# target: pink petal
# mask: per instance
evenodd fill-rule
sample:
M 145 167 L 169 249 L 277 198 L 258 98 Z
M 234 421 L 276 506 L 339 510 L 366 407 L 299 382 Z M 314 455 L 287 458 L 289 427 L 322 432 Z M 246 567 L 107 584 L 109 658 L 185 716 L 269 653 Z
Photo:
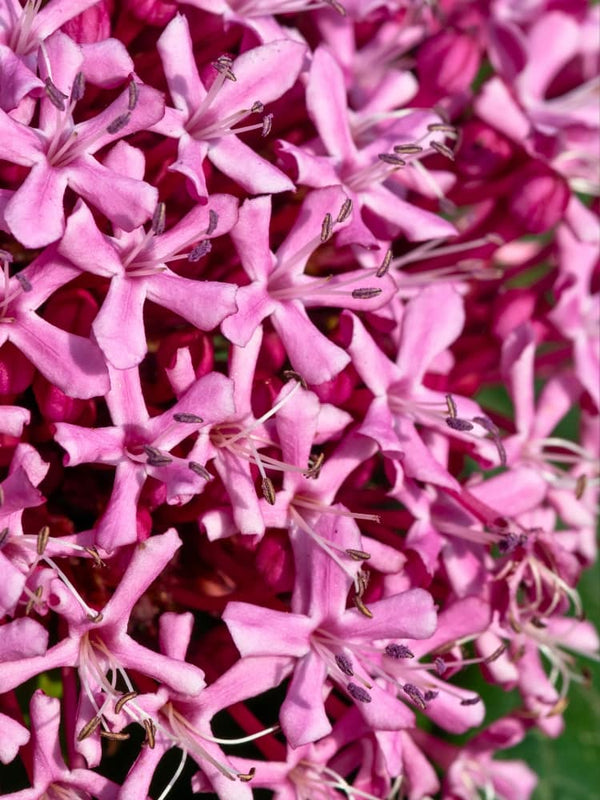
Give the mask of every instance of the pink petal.
M 143 278 L 130 278 L 125 275 L 116 275 L 112 279 L 106 296 L 92 326 L 97 342 L 105 356 L 115 368 L 122 370 L 136 367 L 146 357 L 147 345 L 143 317 L 143 309 L 146 297 L 147 281 Z
M 240 208 L 238 220 L 231 232 L 231 238 L 237 250 L 244 269 L 252 280 L 266 282 L 275 264 L 275 258 L 269 248 L 269 233 L 271 214 L 271 198 L 267 195 L 265 196 L 245 200 Z
M 134 64 L 123 43 L 113 37 L 100 41 L 80 44 L 84 56 L 83 71 L 86 80 L 96 86 L 104 88 L 112 88 L 126 80 L 134 71 Z
M 321 244 L 320 237 L 324 218 L 329 213 L 334 221 L 348 197 L 341 186 L 330 186 L 309 192 L 303 203 L 299 214 L 292 228 L 277 251 L 277 267 L 285 268 L 285 277 L 301 275 L 312 253 Z M 334 231 L 340 226 L 336 225 Z
M 127 568 L 111 598 L 103 610 L 102 628 L 112 625 L 123 627 L 137 599 L 142 596 L 151 583 L 158 577 L 170 561 L 181 545 L 181 540 L 174 529 L 169 529 L 163 534 L 153 536 L 135 548 Z
M 108 375 L 99 348 L 90 340 L 59 329 L 32 313 L 27 315 L 23 323 L 15 321 L 11 326 L 10 339 L 31 361 L 45 378 L 71 397 L 85 399 L 102 396 L 108 391 L 109 386 Z
M 277 193 L 285 191 L 294 191 L 295 187 L 293 182 L 280 170 L 258 155 L 235 135 L 227 135 L 215 141 L 211 141 L 207 156 L 213 164 L 245 190 L 250 193 L 255 194 Z
M 448 285 L 438 284 L 425 288 L 407 304 L 401 327 L 401 337 L 397 361 L 400 373 L 413 386 L 420 384 L 432 361 L 458 338 L 463 328 L 465 320 L 464 305 L 462 299 L 455 289 Z
M 146 278 L 146 288 L 148 299 L 178 314 L 199 329 L 207 331 L 217 327 L 225 318 L 236 311 L 235 297 L 237 289 L 236 285 L 209 281 L 193 280 L 181 277 L 170 271 L 170 269 Z
M 12 233 L 25 247 L 32 248 L 42 247 L 60 238 L 64 230 L 64 221 L 63 198 L 67 183 L 67 171 L 51 168 L 44 161 L 34 164 L 29 174 L 9 201 L 4 212 L 4 217 Z
M 156 188 L 145 182 L 119 175 L 98 162 L 90 156 L 82 155 L 67 168 L 69 186 L 108 217 L 114 225 L 128 232 L 144 223 L 154 212 L 158 198 L 158 192 Z
M 331 725 L 325 712 L 323 700 L 324 683 L 327 672 L 326 666 L 320 657 L 311 651 L 300 660 L 296 667 L 285 699 L 280 709 L 279 716 L 282 729 L 290 745 L 295 748 L 308 743 L 316 741 L 327 735 L 331 730 Z
M 193 50 L 193 44 L 190 34 L 187 18 L 181 14 L 177 14 L 166 27 L 157 41 L 156 48 L 161 59 L 170 94 L 176 108 L 186 113 L 187 117 L 191 116 L 196 106 L 204 99 L 206 92 L 199 77 Z
M 261 330 L 260 323 L 273 312 L 276 307 L 276 303 L 269 295 L 264 286 L 258 283 L 252 284 L 238 288 L 235 300 L 237 307 L 237 311 L 225 319 L 222 323 L 222 331 L 226 338 L 236 346 L 245 347 L 251 339 L 257 330 Z
M 0 763 L 4 764 L 8 764 L 14 760 L 18 753 L 20 748 L 28 742 L 30 738 L 30 733 L 24 726 L 4 714 L 0 713 Z
M 502 352 L 502 371 L 508 383 L 515 408 L 515 418 L 518 431 L 526 435 L 530 434 L 535 416 L 535 405 L 533 379 L 534 372 L 535 342 L 532 326 L 527 323 L 523 323 L 509 334 L 503 345 Z
M 206 199 L 208 193 L 204 171 L 203 164 L 208 152 L 208 142 L 193 139 L 186 131 L 175 134 L 179 136 L 178 157 L 168 170 L 180 172 L 189 180 L 193 189 L 192 196 L 196 199 Z M 170 128 L 175 128 L 174 122 Z M 158 130 L 159 126 L 155 126 L 159 132 L 163 132 Z
M 294 85 L 302 67 L 307 46 L 290 39 L 283 39 L 247 51 L 234 60 L 233 71 L 236 77 L 236 82 L 227 81 L 209 108 L 217 118 L 223 118 L 234 111 L 247 107 L 249 96 L 266 105 L 280 97 Z
M 355 609 L 347 610 L 341 618 L 330 626 L 332 631 L 343 640 L 365 639 L 370 642 L 382 639 L 394 639 L 403 638 L 426 639 L 434 633 L 437 623 L 437 617 L 432 597 L 426 590 L 416 588 L 372 603 L 368 606 L 373 614 L 373 619 L 369 619 Z
M 298 300 L 279 304 L 272 318 L 273 324 L 283 342 L 294 369 L 310 384 L 320 384 L 332 379 L 350 362 L 349 356 L 316 328 L 309 319 L 303 306 Z
M 235 644 L 242 656 L 269 656 L 273 655 L 302 657 L 310 650 L 309 638 L 315 626 L 313 621 L 302 614 L 294 614 L 261 607 L 242 602 L 233 601 L 227 605 L 221 617 L 227 626 Z
M 326 47 L 320 46 L 315 51 L 312 60 L 306 92 L 306 101 L 309 114 L 328 153 L 338 159 L 351 161 L 356 158 L 356 149 L 350 130 L 348 119 L 348 106 L 343 73 L 337 61 Z
M 88 271 L 101 276 L 109 277 L 122 274 L 124 270 L 119 253 L 108 237 L 100 232 L 97 226 L 91 211 L 83 201 L 79 200 L 76 204 L 73 212 L 68 218 L 64 234 L 58 248 L 58 252 L 82 270 Z
M 159 639 L 161 652 L 173 659 L 185 660 L 186 654 L 190 641 L 194 624 L 193 614 L 190 612 L 181 613 L 169 612 L 163 612 L 159 619 Z
M 522 94 L 525 105 L 544 98 L 548 86 L 552 80 L 560 71 L 577 53 L 580 36 L 580 27 L 573 17 L 559 11 L 542 14 L 531 28 L 527 42 L 528 64 L 515 83 Z
M 368 208 L 380 217 L 398 228 L 409 241 L 423 241 L 435 238 L 444 238 L 457 235 L 457 230 L 452 224 L 436 214 L 432 213 L 401 199 L 382 185 L 371 185 L 368 190 L 361 193 L 361 199 Z
M 127 460 L 120 462 L 117 466 L 112 493 L 104 513 L 97 523 L 96 540 L 97 545 L 109 553 L 118 547 L 137 542 L 138 538 L 137 523 L 137 505 L 146 476 L 144 466 L 139 464 L 135 464 Z M 110 602 L 114 600 L 114 595 Z

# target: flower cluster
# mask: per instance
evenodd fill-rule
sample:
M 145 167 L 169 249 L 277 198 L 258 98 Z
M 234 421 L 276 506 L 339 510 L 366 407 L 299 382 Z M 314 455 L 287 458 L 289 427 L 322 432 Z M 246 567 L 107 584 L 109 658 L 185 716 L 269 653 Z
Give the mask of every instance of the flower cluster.
M 259 788 L 282 800 L 430 798 L 528 800 L 537 782 L 524 762 L 495 757 L 535 728 L 554 738 L 561 732 L 570 681 L 585 681 L 585 658 L 597 659 L 598 638 L 576 592 L 579 575 L 594 562 L 600 440 L 598 152 L 599 6 L 576 0 L 124 0 L 0 0 L 0 456 L 0 760 L 11 783 L 0 786 L 7 798 L 161 799 L 208 791 L 222 800 L 250 800 Z M 484 699 L 513 689 L 517 699 L 509 713 L 492 720 Z

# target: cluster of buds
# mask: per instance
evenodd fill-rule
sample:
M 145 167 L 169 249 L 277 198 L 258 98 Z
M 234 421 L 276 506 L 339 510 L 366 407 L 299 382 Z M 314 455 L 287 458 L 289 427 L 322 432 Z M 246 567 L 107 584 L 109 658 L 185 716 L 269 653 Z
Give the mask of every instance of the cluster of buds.
M 580 574 L 594 563 L 600 439 L 598 88 L 600 6 L 579 2 L 480 0 L 9 0 L 0 3 L 0 757 L 0 788 L 6 798 L 162 800 L 206 792 L 223 800 L 271 796 L 288 800 L 422 800 L 529 799 L 538 781 L 530 765 L 497 753 L 517 745 L 532 728 L 559 736 L 571 681 L 586 681 L 585 659 L 598 660 L 598 637 L 576 592 Z M 492 721 L 485 702 L 513 689 L 511 711 Z

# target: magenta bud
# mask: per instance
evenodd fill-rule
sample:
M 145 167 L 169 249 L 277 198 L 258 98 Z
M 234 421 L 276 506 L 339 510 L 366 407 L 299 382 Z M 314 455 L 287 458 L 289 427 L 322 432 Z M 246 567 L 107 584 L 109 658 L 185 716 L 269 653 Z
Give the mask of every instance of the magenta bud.
M 419 50 L 417 57 L 417 70 L 421 85 L 445 96 L 468 90 L 479 69 L 480 57 L 480 47 L 476 40 L 469 35 L 450 30 L 445 30 L 426 40 Z
M 114 9 L 114 0 L 100 0 L 92 6 L 68 21 L 62 27 L 62 31 L 66 33 L 75 41 L 79 43 L 93 43 L 103 41 L 111 36 L 111 15 Z
M 533 162 L 522 169 L 516 180 L 514 189 L 509 199 L 509 207 L 511 214 L 525 229 L 528 233 L 539 234 L 551 228 L 561 221 L 571 196 L 569 188 L 565 180 L 551 169 L 540 162 Z
M 461 134 L 460 145 L 455 155 L 456 166 L 464 175 L 474 179 L 483 179 L 498 175 L 505 169 L 513 154 L 513 148 L 510 142 L 503 135 L 481 121 L 470 121 L 461 127 Z

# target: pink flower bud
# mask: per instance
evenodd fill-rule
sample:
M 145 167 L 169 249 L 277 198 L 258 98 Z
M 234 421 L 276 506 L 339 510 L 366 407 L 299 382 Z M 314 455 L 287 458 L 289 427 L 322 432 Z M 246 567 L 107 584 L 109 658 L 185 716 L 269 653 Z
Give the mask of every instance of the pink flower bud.
M 565 180 L 540 162 L 534 162 L 523 169 L 509 200 L 509 206 L 512 216 L 525 227 L 527 232 L 535 234 L 541 233 L 551 228 L 561 220 L 570 199 L 570 192 Z
M 78 43 L 91 43 L 103 41 L 111 36 L 111 15 L 114 9 L 114 0 L 101 0 L 64 24 L 62 30 Z

